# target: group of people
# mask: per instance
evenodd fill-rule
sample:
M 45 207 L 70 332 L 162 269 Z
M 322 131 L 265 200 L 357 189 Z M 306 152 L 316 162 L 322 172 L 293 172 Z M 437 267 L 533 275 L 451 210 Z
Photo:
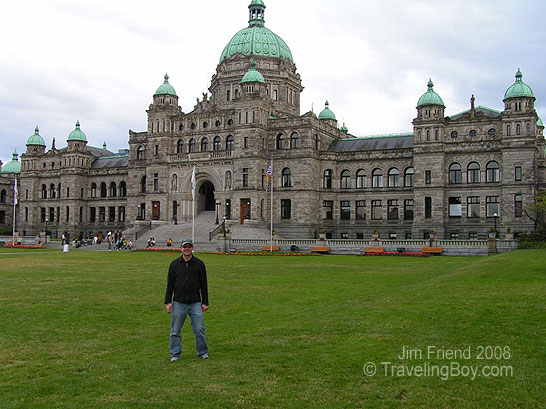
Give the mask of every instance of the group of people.
M 147 248 L 154 247 L 156 244 L 155 238 L 154 237 L 150 237 L 148 240 L 147 244 Z
M 118 230 L 113 233 L 109 231 L 106 238 L 108 246 L 108 251 L 117 250 L 130 250 L 134 247 L 132 241 L 125 238 L 120 230 Z

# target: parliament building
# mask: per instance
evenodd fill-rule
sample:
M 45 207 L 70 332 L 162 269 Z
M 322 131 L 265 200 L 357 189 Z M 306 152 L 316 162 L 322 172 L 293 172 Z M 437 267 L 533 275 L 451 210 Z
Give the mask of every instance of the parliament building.
M 196 212 L 211 211 L 244 224 L 269 226 L 271 211 L 268 168 L 272 162 L 273 222 L 276 233 L 285 238 L 316 238 L 321 232 L 334 239 L 368 239 L 376 229 L 383 239 L 425 239 L 433 232 L 445 239 L 484 239 L 494 223 L 501 233 L 509 228 L 517 233 L 534 229 L 525 209 L 546 185 L 544 126 L 534 107 L 536 98 L 518 68 L 513 84 L 508 77 L 501 111 L 476 105 L 472 96 L 468 110 L 454 114 L 448 113 L 431 80 L 424 79 L 422 96 L 416 95 L 416 115 L 406 134 L 355 137 L 337 119 L 327 101 L 321 113 L 300 113 L 301 78 L 288 44 L 264 25 L 265 6 L 262 0 L 251 0 L 248 26 L 237 32 L 223 49 L 208 91 L 188 113 L 179 104 L 179 98 L 167 75 L 155 92 L 147 111 L 147 130 L 129 133 L 129 147 L 118 152 L 88 145 L 84 122 L 76 122 L 63 147 L 47 146 L 37 127 L 26 143 L 26 151 L 1 168 L 0 227 L 11 230 L 13 207 L 13 180 L 17 178 L 16 228 L 23 235 L 33 235 L 47 228 L 55 238 L 67 229 L 73 235 L 130 228 L 139 220 L 158 224 L 192 220 L 192 171 L 195 166 Z

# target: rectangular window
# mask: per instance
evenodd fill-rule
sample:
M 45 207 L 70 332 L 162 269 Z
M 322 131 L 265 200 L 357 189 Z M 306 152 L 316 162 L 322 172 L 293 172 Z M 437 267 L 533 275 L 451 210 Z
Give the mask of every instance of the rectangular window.
M 43 207 L 41 209 L 41 217 L 40 215 L 41 219 L 41 222 L 45 222 L 46 218 L 46 209 L 47 208 Z
M 109 222 L 115 222 L 115 207 L 110 205 L 108 213 L 109 215 Z
M 414 218 L 414 200 L 412 199 L 408 199 L 404 201 L 404 220 L 413 220 Z
M 500 215 L 499 208 L 499 197 L 497 196 L 490 196 L 486 197 L 486 217 L 497 217 Z
M 248 187 L 248 174 L 249 168 L 243 168 L 243 178 L 242 183 L 243 187 Z
M 28 208 L 25 208 L 25 222 L 28 222 L 28 217 L 29 213 Z
M 432 198 L 430 197 L 425 197 L 425 202 L 424 200 L 425 208 L 425 219 L 429 219 L 432 218 Z
M 66 206 L 65 217 L 66 215 L 66 222 L 69 222 L 70 218 L 70 207 L 68 206 Z
M 27 188 L 25 191 L 25 199 L 28 199 L 29 197 L 29 192 Z
M 430 170 L 426 170 L 425 173 L 425 184 L 431 184 L 431 172 Z
M 470 218 L 479 218 L 480 216 L 480 202 L 479 197 L 475 196 L 473 196 L 467 198 L 467 217 Z
M 388 235 L 389 239 L 394 240 L 398 237 L 397 236 L 396 232 L 389 232 Z
M 123 222 L 125 222 L 125 207 L 123 206 L 119 206 L 118 209 L 118 221 Z
M 382 218 L 382 201 L 380 200 L 372 200 L 372 210 L 371 208 L 372 214 L 372 219 L 375 220 L 381 220 Z
M 518 194 L 514 196 L 514 215 L 517 219 L 518 218 L 522 217 L 523 209 L 523 199 L 521 194 Z
M 105 222 L 106 218 L 106 208 L 104 207 L 99 207 L 99 222 Z
M 332 220 L 333 218 L 333 201 L 327 200 L 325 201 L 323 201 L 323 218 L 326 220 Z
M 50 207 L 49 210 L 49 220 L 52 224 L 55 220 L 55 209 L 52 207 Z
M 341 220 L 350 220 L 351 211 L 350 202 L 351 201 L 342 201 L 340 202 L 341 212 Z
M 159 189 L 158 173 L 154 173 L 153 187 L 154 191 L 158 191 Z
M 92 223 L 96 222 L 96 207 L 91 207 L 90 210 L 90 222 Z
M 82 223 L 83 221 L 83 207 L 80 206 L 79 209 L 79 222 Z
M 265 180 L 266 178 L 265 169 L 262 169 L 261 172 L 261 188 L 264 189 L 265 189 Z
M 365 220 L 366 218 L 366 201 L 364 200 L 358 200 L 360 201 L 356 201 L 356 219 L 359 220 Z
M 154 155 L 157 156 L 158 156 L 159 150 L 159 145 L 155 144 L 157 145 L 154 145 Z
M 243 139 L 243 146 L 246 150 L 249 146 L 248 145 L 248 138 L 246 135 Z
M 281 202 L 281 219 L 291 219 L 291 200 L 289 199 L 282 199 Z
M 394 199 L 395 200 L 388 200 L 387 204 L 388 206 L 388 220 L 398 220 L 399 218 L 399 213 L 398 200 Z
M 451 232 L 450 235 L 450 239 L 454 240 L 458 240 L 459 238 L 459 233 L 457 232 Z
M 517 166 L 516 168 L 515 166 L 515 182 L 522 181 L 522 168 L 521 166 Z
M 461 198 L 459 197 L 450 197 L 448 198 L 449 206 L 448 215 L 451 217 L 461 217 L 462 215 L 462 207 Z
M 410 232 L 406 232 L 405 235 L 405 239 L 409 240 L 412 239 L 412 233 Z
M 469 238 L 470 240 L 474 240 L 478 239 L 478 233 L 476 232 L 469 232 Z
M 80 197 L 83 198 L 84 196 L 84 188 L 81 188 L 81 192 Z
M 70 189 L 68 186 L 66 189 L 66 197 L 69 198 L 70 196 Z
M 356 233 L 356 239 L 357 239 L 361 240 L 364 239 L 364 234 L 362 233 Z
M 340 235 L 340 238 L 343 239 L 348 239 L 349 237 L 348 233 L 344 232 L 343 231 Z

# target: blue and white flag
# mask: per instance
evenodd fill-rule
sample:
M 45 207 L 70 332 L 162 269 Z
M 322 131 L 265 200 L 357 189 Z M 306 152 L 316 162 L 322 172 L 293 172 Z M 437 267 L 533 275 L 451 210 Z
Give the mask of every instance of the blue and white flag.
M 195 199 L 195 190 L 196 186 L 195 173 L 195 165 L 193 168 L 191 180 L 192 192 L 192 197 L 194 201 Z

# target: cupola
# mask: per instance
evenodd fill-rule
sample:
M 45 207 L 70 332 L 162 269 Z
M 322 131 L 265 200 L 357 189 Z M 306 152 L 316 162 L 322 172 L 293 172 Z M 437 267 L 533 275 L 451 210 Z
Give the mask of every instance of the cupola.
M 419 99 L 417 105 L 418 108 L 423 106 L 434 105 L 444 106 L 444 103 L 441 97 L 434 91 L 433 87 L 434 85 L 430 78 L 427 85 L 428 89 Z
M 318 117 L 319 120 L 325 120 L 327 119 L 332 120 L 336 120 L 335 114 L 329 109 L 329 103 L 327 100 L 325 103 L 325 107 L 323 111 L 321 111 Z
M 39 130 L 38 126 L 36 126 L 34 134 L 29 137 L 26 143 L 26 148 L 27 146 L 26 153 L 29 154 L 35 154 L 44 153 L 46 145 L 44 140 L 39 134 Z
M 256 70 L 256 63 L 254 59 L 252 59 L 250 64 L 250 68 L 247 72 L 243 77 L 241 81 L 241 84 L 250 83 L 264 83 L 265 81 L 263 76 L 260 72 Z
M 172 86 L 169 82 L 169 77 L 167 73 L 166 73 L 164 77 L 164 83 L 158 87 L 154 94 L 154 96 L 159 95 L 168 95 L 177 96 L 175 89 Z
M 534 98 L 533 92 L 529 85 L 523 82 L 522 77 L 523 79 L 523 75 L 521 72 L 519 68 L 515 76 L 516 80 L 505 92 L 504 99 L 515 98 L 527 97 Z
M 444 103 L 442 99 L 433 89 L 434 85 L 430 78 L 427 85 L 428 89 L 419 99 L 417 103 L 418 118 L 426 120 L 438 120 L 443 119 L 445 107 Z
M 87 142 L 86 136 L 84 132 L 80 130 L 80 125 L 79 120 L 78 120 L 75 125 L 75 129 L 68 135 L 67 141 L 76 141 L 88 143 Z
M 12 158 L 12 160 L 4 165 L 1 170 L 0 173 L 5 174 L 19 174 L 21 171 L 21 164 L 18 160 L 18 155 L 16 151 L 14 151 Z

